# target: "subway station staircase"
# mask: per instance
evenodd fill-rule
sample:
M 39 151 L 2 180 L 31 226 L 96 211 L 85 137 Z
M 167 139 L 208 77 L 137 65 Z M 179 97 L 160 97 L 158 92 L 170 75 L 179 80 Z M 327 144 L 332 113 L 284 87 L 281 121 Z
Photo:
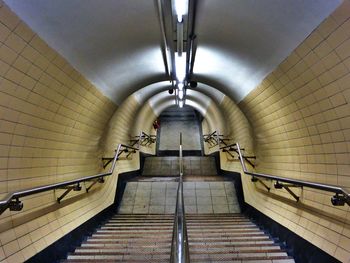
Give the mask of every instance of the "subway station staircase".
M 190 258 L 190 262 L 231 262 L 290 263 L 295 262 L 279 244 L 244 215 L 240 213 L 233 181 L 218 175 L 213 167 L 214 163 L 212 159 L 202 159 L 212 157 L 185 157 L 185 165 L 188 172 L 184 181 L 184 197 Z M 153 157 L 145 162 L 145 174 L 127 183 L 118 213 L 113 216 L 90 236 L 62 262 L 134 262 L 170 262 L 171 244 L 172 238 L 177 184 L 175 176 L 166 177 L 162 169 L 162 162 L 166 163 L 163 167 L 172 167 L 173 162 L 176 167 L 176 157 L 157 157 L 161 159 Z M 205 163 L 206 168 L 201 170 L 197 163 Z M 212 175 L 207 175 L 209 170 Z

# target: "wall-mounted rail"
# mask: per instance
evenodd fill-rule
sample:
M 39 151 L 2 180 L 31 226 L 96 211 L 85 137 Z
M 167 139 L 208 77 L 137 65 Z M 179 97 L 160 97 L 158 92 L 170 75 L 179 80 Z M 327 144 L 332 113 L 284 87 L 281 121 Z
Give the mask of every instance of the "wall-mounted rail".
M 32 195 L 52 190 L 60 189 L 64 189 L 66 190 L 61 196 L 56 199 L 59 204 L 63 198 L 71 191 L 79 191 L 82 189 L 81 184 L 82 183 L 88 182 L 92 183 L 86 188 L 86 193 L 97 183 L 103 183 L 105 177 L 112 175 L 116 165 L 118 159 L 122 153 L 137 152 L 138 148 L 122 144 L 119 144 L 116 150 L 113 158 L 102 158 L 107 159 L 112 163 L 111 167 L 108 172 L 84 177 L 77 179 L 62 182 L 48 185 L 41 186 L 23 190 L 13 192 L 8 194 L 4 199 L 0 201 L 0 215 L 8 208 L 12 211 L 20 211 L 23 207 L 23 202 L 19 199 L 27 196 Z
M 243 155 L 244 148 L 240 148 L 239 143 L 230 144 L 226 143 L 223 135 L 221 135 L 216 131 L 209 134 L 203 135 L 204 142 L 208 143 L 210 147 L 212 147 L 223 144 L 223 146 L 218 149 L 228 154 L 233 158 L 235 158 L 234 151 L 238 156 L 240 162 L 244 173 L 248 175 L 252 176 L 252 182 L 257 182 L 261 184 L 265 188 L 266 188 L 269 192 L 271 188 L 265 183 L 265 180 L 275 181 L 274 185 L 275 189 L 285 189 L 297 202 L 301 198 L 293 192 L 291 188 L 301 188 L 306 187 L 320 190 L 336 194 L 331 198 L 331 203 L 335 206 L 341 206 L 347 204 L 350 206 L 350 195 L 344 188 L 337 186 L 306 181 L 270 175 L 266 174 L 249 172 L 246 167 L 245 162 L 249 164 L 255 169 L 255 164 L 251 161 L 257 157 L 253 156 Z
M 228 138 L 224 138 L 224 135 L 218 133 L 220 132 L 217 131 L 215 131 L 209 134 L 204 134 L 203 136 L 204 142 L 208 143 L 209 144 L 209 148 L 212 148 L 218 145 L 224 145 L 226 146 L 228 141 L 232 140 Z
M 235 148 L 236 144 L 230 144 L 219 148 L 219 149 L 228 154 L 233 158 L 235 158 L 234 154 L 232 154 L 232 152 L 236 152 L 238 155 L 238 151 L 236 147 Z M 242 155 L 243 159 L 254 168 L 255 168 L 255 164 L 253 163 L 251 159 L 256 159 L 256 156 L 254 156 Z M 241 151 L 244 151 L 244 149 L 241 149 Z
M 140 135 L 136 136 L 132 139 L 130 141 L 131 146 L 135 146 L 137 143 L 140 146 L 148 146 L 154 143 L 156 143 L 156 135 L 150 135 L 142 131 L 141 133 L 140 131 Z
M 174 218 L 173 238 L 172 239 L 171 254 L 170 263 L 190 263 L 188 240 L 186 223 L 185 214 L 185 210 L 183 194 L 183 173 L 184 169 L 183 165 L 182 142 L 182 135 L 180 132 L 179 162 L 180 171 L 179 174 L 179 180 L 177 192 L 176 207 Z
M 331 199 L 331 203 L 336 206 L 340 206 L 346 203 L 350 206 L 350 194 L 344 189 L 338 186 L 331 185 L 312 182 L 276 176 L 260 173 L 249 172 L 246 167 L 242 153 L 241 149 L 238 143 L 236 143 L 235 146 L 230 146 L 236 148 L 243 171 L 246 174 L 252 176 L 252 181 L 255 182 L 262 179 L 275 181 L 274 187 L 277 189 L 285 188 L 298 202 L 299 198 L 290 188 L 295 187 L 306 187 L 334 193 L 335 194 Z

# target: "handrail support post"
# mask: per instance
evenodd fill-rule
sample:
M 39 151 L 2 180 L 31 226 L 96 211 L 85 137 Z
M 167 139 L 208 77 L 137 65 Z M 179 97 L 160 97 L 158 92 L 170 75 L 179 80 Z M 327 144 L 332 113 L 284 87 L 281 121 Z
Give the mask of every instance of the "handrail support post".
M 74 191 L 80 191 L 82 189 L 80 185 L 81 184 L 77 184 L 73 186 L 62 187 L 61 189 L 66 189 L 66 190 L 61 196 L 57 198 L 57 202 L 60 204 L 62 199 L 70 192 L 73 190 Z
M 297 202 L 299 201 L 300 197 L 295 194 L 290 188 L 293 187 L 303 188 L 303 187 L 299 185 L 289 184 L 283 184 L 277 181 L 274 185 L 274 186 L 276 189 L 280 189 L 284 188 Z
M 297 202 L 299 201 L 300 197 L 298 196 L 291 190 L 290 189 L 288 186 L 283 186 L 287 191 L 290 195 L 292 195 Z
M 253 177 L 252 177 L 251 181 L 254 182 L 259 182 L 262 186 L 266 188 L 267 191 L 270 191 L 270 187 L 269 187 L 264 183 L 266 182 L 264 182 L 260 179 Z
M 73 187 L 68 187 L 70 188 L 67 188 L 65 192 L 59 197 L 58 196 L 57 201 L 60 205 L 62 199 L 71 191 L 73 190 Z

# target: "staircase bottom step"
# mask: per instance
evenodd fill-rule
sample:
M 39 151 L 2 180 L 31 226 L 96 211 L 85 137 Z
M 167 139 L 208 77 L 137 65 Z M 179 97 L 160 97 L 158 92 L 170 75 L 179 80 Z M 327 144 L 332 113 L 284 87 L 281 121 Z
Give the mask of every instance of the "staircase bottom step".
M 237 258 L 227 259 L 200 259 L 192 258 L 191 256 L 191 262 L 210 263 L 230 262 L 241 263 L 295 263 L 295 261 L 291 258 L 268 259 L 247 258 L 241 259 Z M 77 258 L 73 259 L 69 259 L 62 262 L 63 263 L 72 263 L 97 262 L 112 263 L 117 262 L 134 263 L 153 262 L 157 263 L 159 262 L 163 263 L 170 262 L 170 260 L 166 259 L 155 259 L 157 258 L 149 259 L 106 259 L 86 258 L 82 259 Z

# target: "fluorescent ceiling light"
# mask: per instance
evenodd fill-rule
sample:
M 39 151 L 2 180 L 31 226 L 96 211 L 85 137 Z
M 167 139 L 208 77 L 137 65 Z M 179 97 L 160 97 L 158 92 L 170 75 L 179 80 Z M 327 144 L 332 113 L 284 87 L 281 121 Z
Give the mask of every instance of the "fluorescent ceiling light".
M 183 90 L 179 90 L 178 92 L 178 96 L 179 100 L 182 100 L 184 96 L 184 91 Z
M 175 10 L 177 17 L 178 22 L 181 23 L 182 21 L 182 17 L 187 14 L 188 14 L 188 0 L 175 0 Z
M 179 90 L 183 90 L 184 85 L 183 82 L 179 82 L 177 85 Z
M 186 53 L 184 52 L 183 51 L 181 56 L 178 55 L 178 52 L 175 52 L 175 63 L 176 77 L 177 79 L 180 83 L 184 81 L 186 76 Z
M 181 100 L 179 102 L 179 107 L 182 108 L 183 108 L 184 104 L 184 102 L 185 101 Z

